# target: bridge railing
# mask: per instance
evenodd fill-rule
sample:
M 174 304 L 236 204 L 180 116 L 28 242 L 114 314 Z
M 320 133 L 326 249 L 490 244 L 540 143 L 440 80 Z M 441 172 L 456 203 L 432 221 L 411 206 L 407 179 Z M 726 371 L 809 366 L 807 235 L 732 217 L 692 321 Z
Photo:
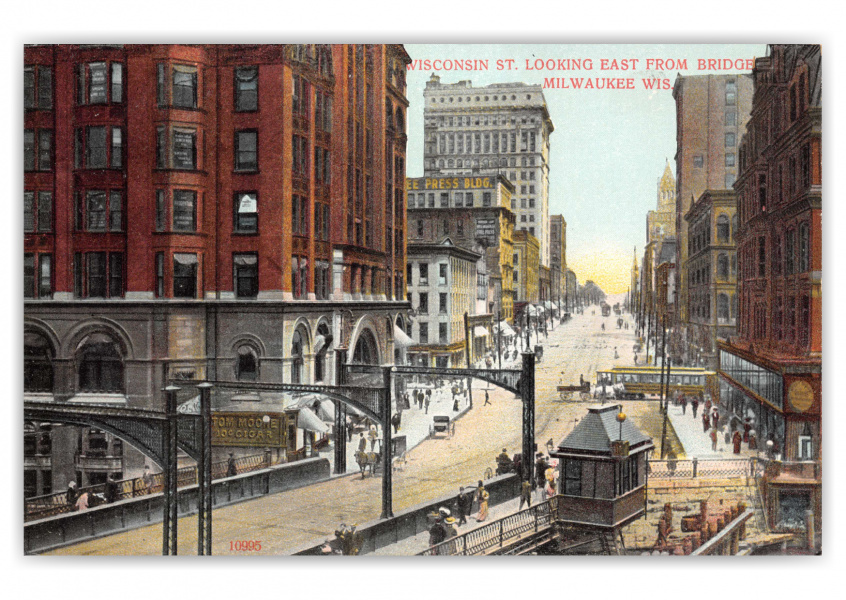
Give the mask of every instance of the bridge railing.
M 25 500 L 25 521 L 29 521 L 75 511 L 75 504 L 67 504 L 66 491 L 48 495 L 32 497 Z M 164 473 L 151 474 L 149 486 L 140 477 L 116 481 L 117 491 L 116 500 L 123 500 L 140 496 L 162 492 L 164 485 Z M 236 475 L 269 467 L 279 461 L 273 461 L 267 454 L 263 453 L 234 459 Z M 191 486 L 197 484 L 197 466 L 191 466 L 177 469 L 177 487 Z M 229 470 L 228 460 L 212 463 L 212 479 L 220 479 L 226 477 Z M 106 483 L 82 487 L 78 489 L 77 497 L 83 493 L 105 495 Z
M 447 555 L 473 555 L 485 553 L 493 548 L 502 548 L 505 544 L 518 539 L 525 535 L 537 532 L 550 526 L 557 511 L 558 498 L 554 497 L 546 501 L 519 512 L 512 514 L 483 526 L 430 547 L 419 554 L 424 556 Z
M 727 478 L 758 477 L 764 474 L 764 462 L 754 457 L 743 459 L 700 459 L 670 460 L 648 460 L 648 474 L 650 478 L 658 479 L 673 478 L 679 479 L 692 478 Z

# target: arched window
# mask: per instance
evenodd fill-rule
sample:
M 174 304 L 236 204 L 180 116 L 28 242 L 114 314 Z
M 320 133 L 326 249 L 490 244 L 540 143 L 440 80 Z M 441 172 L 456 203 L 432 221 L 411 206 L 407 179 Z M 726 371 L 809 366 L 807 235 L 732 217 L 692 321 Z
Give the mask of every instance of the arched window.
M 314 378 L 316 382 L 322 382 L 325 380 L 326 372 L 325 366 L 326 362 L 326 355 L 332 340 L 332 336 L 326 323 L 322 323 L 318 326 L 317 333 L 317 337 L 315 343 L 315 373 Z
M 378 364 L 378 356 L 376 340 L 371 332 L 365 329 L 360 334 L 355 347 L 353 355 L 353 363 L 358 364 Z
M 291 354 L 292 358 L 291 377 L 291 383 L 299 384 L 303 382 L 304 374 L 304 339 L 299 327 L 294 333 L 292 340 Z
M 78 346 L 76 355 L 78 367 L 78 388 L 80 392 L 98 392 L 123 393 L 125 388 L 123 357 L 118 345 L 111 337 L 103 333 L 97 333 L 86 336 Z
M 722 293 L 717 296 L 717 315 L 719 323 L 727 323 L 729 319 L 729 299 L 727 295 Z
M 717 276 L 718 280 L 724 281 L 729 278 L 729 261 L 728 256 L 724 253 L 719 253 L 717 260 Z
M 717 239 L 718 243 L 728 243 L 729 239 L 729 219 L 727 215 L 723 214 L 717 218 Z
M 240 381 L 256 381 L 258 377 L 258 362 L 257 353 L 254 348 L 248 345 L 240 345 L 237 350 L 236 375 L 236 379 Z
M 38 333 L 32 332 L 26 332 L 24 338 L 24 392 L 44 392 L 53 393 L 53 371 L 52 362 L 53 352 L 50 344 L 46 337 Z

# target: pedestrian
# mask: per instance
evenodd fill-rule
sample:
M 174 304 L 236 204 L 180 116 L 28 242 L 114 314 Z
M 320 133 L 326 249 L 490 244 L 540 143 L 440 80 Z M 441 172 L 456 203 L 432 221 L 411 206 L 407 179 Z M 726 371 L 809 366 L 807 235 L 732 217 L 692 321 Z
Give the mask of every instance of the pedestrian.
M 68 488 L 66 492 L 66 503 L 70 506 L 74 506 L 77 498 L 76 482 L 72 479 L 68 484 Z
M 368 436 L 370 440 L 370 448 L 372 453 L 375 449 L 375 445 L 377 438 L 378 440 L 378 435 L 377 430 L 375 425 L 371 425 L 370 430 Z
M 710 436 L 712 444 L 712 451 L 716 453 L 717 447 L 717 443 L 718 437 L 717 430 L 716 428 L 712 428 L 710 434 Z
M 634 354 L 634 364 L 637 365 L 638 363 L 638 356 L 636 352 Z
M 106 503 L 112 503 L 117 500 L 118 494 L 118 487 L 113 474 L 110 474 L 107 478 L 104 488 L 104 495 Z
M 539 452 L 536 457 L 535 472 L 535 478 L 536 486 L 542 498 L 542 493 L 544 482 L 544 476 L 546 471 L 549 467 L 548 464 L 544 458 L 543 453 Z
M 444 520 L 446 535 L 445 539 L 453 538 L 458 536 L 458 532 L 456 524 L 456 519 L 451 516 L 444 518 Z
M 546 495 L 546 499 L 548 500 L 555 496 L 555 492 L 554 481 L 548 479 L 545 483 L 544 490 Z
M 757 440 L 755 432 L 755 430 L 750 430 L 748 441 L 748 448 L 751 450 L 757 450 Z
M 711 416 L 711 426 L 716 429 L 719 422 L 719 414 L 718 410 L 715 408 L 714 409 Z
M 367 440 L 365 439 L 363 431 L 362 433 L 361 431 L 360 435 L 358 447 L 358 451 L 362 453 L 366 451 Z
M 429 390 L 427 390 L 427 393 L 425 399 L 425 414 L 428 414 L 428 410 L 430 405 L 430 397 Z
M 453 412 L 458 412 L 459 408 L 459 403 L 458 396 L 454 396 L 453 408 Z
M 487 389 L 485 389 L 485 400 L 483 406 L 486 405 L 491 405 L 490 401 L 489 400 L 489 393 Z
M 348 439 L 348 443 L 352 443 L 354 434 L 353 426 L 351 418 L 348 415 L 346 418 L 346 431 Z
M 440 514 L 429 530 L 429 543 L 430 547 L 438 545 L 446 539 L 446 529 L 444 525 L 444 517 Z
M 752 428 L 750 418 L 747 416 L 744 422 L 744 427 L 743 442 L 748 443 L 749 439 L 750 432 Z
M 489 494 L 480 480 L 476 494 L 479 501 L 479 511 L 476 518 L 476 522 L 482 522 L 487 519 L 489 507 L 488 506 Z
M 227 464 L 227 477 L 233 476 L 237 474 L 237 470 L 235 461 L 233 453 L 229 453 Z
M 707 412 L 703 412 L 702 420 L 703 426 L 703 431 L 707 433 L 710 427 L 710 419 Z
M 677 466 L 677 455 L 671 447 L 667 455 L 667 467 L 670 478 L 674 476 Z
M 733 445 L 733 454 L 740 454 L 742 440 L 742 436 L 739 431 L 735 431 L 732 439 Z
M 724 428 L 720 430 L 724 432 L 724 444 L 727 445 L 732 442 L 733 438 L 732 433 L 728 428 L 724 427 Z
M 698 398 L 694 397 L 692 400 L 691 404 L 693 417 L 695 419 L 697 418 L 697 414 L 699 403 Z
M 521 485 L 521 497 L 519 505 L 518 510 L 522 509 L 524 503 L 529 507 L 531 507 L 531 485 L 529 481 L 523 481 Z
M 458 526 L 467 523 L 466 517 L 471 513 L 472 499 L 466 492 L 464 487 L 460 487 L 459 493 L 456 502 L 458 508 L 459 518 Z
M 391 424 L 394 430 L 394 434 L 397 434 L 400 426 L 400 413 L 395 413 L 391 418 Z
M 687 401 L 686 396 L 682 395 L 681 398 L 680 402 L 682 410 L 682 411 L 683 416 L 686 412 Z
M 89 501 L 90 493 L 87 491 L 83 491 L 77 499 L 75 505 L 77 511 L 81 511 L 89 509 Z
M 152 493 L 153 487 L 153 478 L 150 469 L 149 465 L 145 465 L 144 472 L 141 479 L 142 485 L 146 493 L 148 494 Z
M 704 409 L 705 413 L 710 413 L 712 407 L 712 403 L 710 397 L 710 395 L 705 401 Z

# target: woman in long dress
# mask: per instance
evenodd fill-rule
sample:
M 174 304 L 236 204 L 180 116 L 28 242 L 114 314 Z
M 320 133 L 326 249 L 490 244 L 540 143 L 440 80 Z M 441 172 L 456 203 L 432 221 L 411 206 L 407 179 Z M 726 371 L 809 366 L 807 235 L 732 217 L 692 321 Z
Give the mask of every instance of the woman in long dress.
M 477 493 L 479 500 L 480 504 L 479 511 L 476 518 L 477 522 L 481 522 L 485 520 L 488 516 L 489 505 L 488 507 L 489 494 L 484 487 L 478 487 Z

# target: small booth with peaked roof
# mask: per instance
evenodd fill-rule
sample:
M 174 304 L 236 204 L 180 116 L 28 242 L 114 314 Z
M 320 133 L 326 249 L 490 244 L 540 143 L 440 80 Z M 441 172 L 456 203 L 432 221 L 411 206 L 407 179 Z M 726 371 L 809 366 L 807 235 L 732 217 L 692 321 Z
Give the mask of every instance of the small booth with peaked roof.
M 652 440 L 626 419 L 619 404 L 589 407 L 588 413 L 550 455 L 559 460 L 559 493 L 557 507 L 557 519 L 569 525 L 616 530 L 645 514 L 648 454 L 654 447 Z

